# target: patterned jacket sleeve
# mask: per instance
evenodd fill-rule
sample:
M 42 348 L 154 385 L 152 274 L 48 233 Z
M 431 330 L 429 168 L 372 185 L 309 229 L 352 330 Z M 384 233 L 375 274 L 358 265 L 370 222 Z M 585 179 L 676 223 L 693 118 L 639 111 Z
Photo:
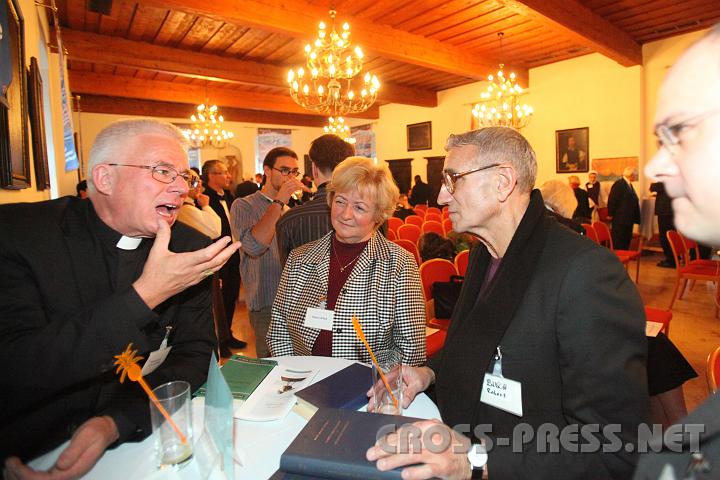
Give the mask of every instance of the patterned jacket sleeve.
M 294 351 L 292 345 L 291 339 L 287 324 L 288 308 L 288 289 L 291 288 L 289 284 L 291 275 L 290 272 L 294 269 L 297 261 L 293 251 L 290 255 L 281 276 L 280 283 L 272 306 L 271 317 L 271 322 L 266 339 L 271 355 L 275 357 L 293 355 Z
M 425 320 L 426 322 L 425 304 L 418 269 L 414 259 L 406 251 L 399 249 L 396 265 L 395 279 L 397 287 L 395 310 L 395 323 L 393 331 L 393 342 L 403 351 L 403 363 L 413 366 L 423 365 L 426 358 Z

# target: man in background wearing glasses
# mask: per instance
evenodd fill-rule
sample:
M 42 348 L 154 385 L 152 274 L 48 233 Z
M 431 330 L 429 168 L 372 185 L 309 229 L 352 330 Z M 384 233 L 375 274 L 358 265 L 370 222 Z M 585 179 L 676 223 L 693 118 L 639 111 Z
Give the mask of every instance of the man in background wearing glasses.
M 667 193 L 672 199 L 675 226 L 683 234 L 696 241 L 718 246 L 720 242 L 720 25 L 717 24 L 710 32 L 683 54 L 668 73 L 660 90 L 655 120 L 655 132 L 661 146 L 645 169 L 645 173 L 654 181 L 662 182 Z M 720 393 L 716 393 L 680 422 L 686 426 L 693 425 L 702 427 L 699 444 L 693 445 L 686 440 L 681 449 L 672 450 L 666 448 L 660 453 L 642 455 L 635 479 L 717 479 L 720 475 Z
M 404 403 L 409 403 L 417 393 L 434 384 L 437 403 L 444 423 L 461 429 L 470 439 L 433 420 L 415 424 L 425 432 L 432 429 L 456 445 L 466 444 L 464 449 L 439 449 L 425 443 L 418 455 L 388 452 L 387 444 L 395 444 L 394 439 L 382 440 L 366 453 L 382 471 L 404 465 L 418 476 L 405 472 L 404 478 L 479 478 L 486 467 L 489 478 L 588 479 L 627 478 L 633 471 L 637 456 L 616 445 L 636 444 L 638 425 L 648 419 L 648 399 L 645 360 L 647 348 L 643 305 L 635 287 L 615 255 L 548 217 L 540 192 L 534 188 L 537 168 L 535 153 L 522 135 L 510 128 L 494 127 L 450 136 L 438 203 L 447 205 L 454 231 L 472 233 L 481 242 L 470 254 L 467 274 L 451 321 L 444 348 L 423 367 L 404 367 Z M 614 438 L 604 428 L 611 425 Z M 610 445 L 608 454 L 599 446 Z
M 50 472 L 63 478 L 78 478 L 91 468 L 109 445 L 145 438 L 151 431 L 147 396 L 135 382 L 120 383 L 113 367 L 114 357 L 131 344 L 146 359 L 152 351 L 167 355 L 151 368 L 146 362 L 143 375 L 151 388 L 173 380 L 188 380 L 193 391 L 205 381 L 212 350 L 216 344 L 212 316 L 209 278 L 240 247 L 226 236 L 211 245 L 209 239 L 184 224 L 175 223 L 180 207 L 196 179 L 189 174 L 185 140 L 180 131 L 169 124 L 152 120 L 130 120 L 113 123 L 98 134 L 90 154 L 88 181 L 89 201 L 68 197 L 42 202 L 0 206 L 0 329 L 0 386 L 0 458 L 6 465 L 6 478 L 24 478 L 32 472 L 23 463 L 71 439 Z
M 280 280 L 282 269 L 278 251 L 276 232 L 276 224 L 286 210 L 291 194 L 302 189 L 303 185 L 298 179 L 299 172 L 297 154 L 287 147 L 276 147 L 268 152 L 263 162 L 265 182 L 261 190 L 251 195 L 236 199 L 232 206 L 230 217 L 233 235 L 243 244 L 240 253 L 240 273 L 245 285 L 245 299 L 249 314 L 249 319 L 255 334 L 256 356 L 260 358 L 269 356 L 266 337 L 271 317 L 271 308 Z

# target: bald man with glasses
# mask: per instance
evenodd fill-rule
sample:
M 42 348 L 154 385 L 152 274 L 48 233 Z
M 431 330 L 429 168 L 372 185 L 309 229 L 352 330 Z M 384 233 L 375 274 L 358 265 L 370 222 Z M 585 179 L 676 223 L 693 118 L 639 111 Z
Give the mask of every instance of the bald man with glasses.
M 145 366 L 144 377 L 151 387 L 175 380 L 188 380 L 193 391 L 205 381 L 211 354 L 216 345 L 211 307 L 209 279 L 240 246 L 227 237 L 210 244 L 209 238 L 175 220 L 189 190 L 198 180 L 189 172 L 186 141 L 178 128 L 163 122 L 142 119 L 115 122 L 99 133 L 89 154 L 88 201 L 71 196 L 45 202 L 1 205 L 0 218 L 4 233 L 0 238 L 0 365 L 0 386 L 0 457 L 6 465 L 5 478 L 36 478 L 25 462 L 70 440 L 46 478 L 78 478 L 90 470 L 109 445 L 140 440 L 152 432 L 147 397 L 135 382 L 119 383 L 112 358 L 131 344 L 146 359 L 153 351 L 167 355 L 158 365 Z
M 667 193 L 672 199 L 674 222 L 677 229 L 684 235 L 699 242 L 720 246 L 720 131 L 720 23 L 713 29 L 684 53 L 670 70 L 661 87 L 655 119 L 655 132 L 661 146 L 645 168 L 646 175 L 656 182 L 662 182 Z M 680 422 L 684 431 L 694 430 L 696 435 L 675 436 L 675 444 L 654 444 L 655 451 L 642 456 L 635 476 L 636 480 L 715 479 L 720 478 L 720 393 L 716 392 Z

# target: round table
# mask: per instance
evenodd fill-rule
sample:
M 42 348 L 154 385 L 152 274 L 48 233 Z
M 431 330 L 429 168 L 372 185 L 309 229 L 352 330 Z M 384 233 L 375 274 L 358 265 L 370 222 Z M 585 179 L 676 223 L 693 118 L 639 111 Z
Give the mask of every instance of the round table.
M 245 479 L 260 480 L 269 478 L 279 467 L 280 456 L 306 424 L 306 420 L 292 410 L 284 419 L 267 422 L 253 422 L 234 419 L 234 446 L 236 458 L 243 465 L 235 464 L 235 479 Z M 164 470 L 160 471 L 155 468 L 155 456 L 153 438 L 150 436 L 140 443 L 126 443 L 113 450 L 108 450 L 90 472 L 82 478 L 104 480 L 149 479 L 198 479 L 202 477 L 195 458 L 181 470 Z M 340 370 L 354 362 L 344 359 L 328 357 L 291 356 L 276 358 L 280 368 L 287 367 L 301 369 L 318 369 L 318 373 L 314 380 L 316 382 Z M 408 416 L 423 418 L 440 418 L 437 406 L 424 394 L 419 394 L 404 414 Z M 30 466 L 37 470 L 49 470 L 62 450 L 67 447 L 67 442 L 55 450 L 30 462 Z M 193 403 L 193 422 L 196 442 L 202 431 L 204 398 L 194 398 Z M 217 470 L 209 478 L 224 478 Z

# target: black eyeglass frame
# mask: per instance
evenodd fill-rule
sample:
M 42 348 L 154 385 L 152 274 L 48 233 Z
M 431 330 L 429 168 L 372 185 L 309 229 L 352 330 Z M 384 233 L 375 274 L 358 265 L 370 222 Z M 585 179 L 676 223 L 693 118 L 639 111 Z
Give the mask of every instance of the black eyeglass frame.
M 274 170 L 278 171 L 283 176 L 288 176 L 292 174 L 294 177 L 298 177 L 300 174 L 300 172 L 299 168 L 292 169 L 286 168 L 288 167 L 283 167 L 279 169 L 274 167 L 270 167 Z
M 455 190 L 457 180 L 467 175 L 497 167 L 503 165 L 499 163 L 495 163 L 486 166 L 480 167 L 462 172 L 457 173 L 449 172 L 445 170 L 442 171 L 442 182 L 448 193 L 453 194 Z
M 109 166 L 119 166 L 139 168 L 143 169 L 150 170 L 152 178 L 161 183 L 166 184 L 172 184 L 178 176 L 182 177 L 190 188 L 197 188 L 200 183 L 200 179 L 196 176 L 191 174 L 189 171 L 181 173 L 171 166 L 166 164 L 160 164 L 152 166 L 146 165 L 120 164 L 118 163 L 108 163 Z M 168 177 L 168 173 L 163 173 L 163 170 L 171 172 L 172 178 Z

